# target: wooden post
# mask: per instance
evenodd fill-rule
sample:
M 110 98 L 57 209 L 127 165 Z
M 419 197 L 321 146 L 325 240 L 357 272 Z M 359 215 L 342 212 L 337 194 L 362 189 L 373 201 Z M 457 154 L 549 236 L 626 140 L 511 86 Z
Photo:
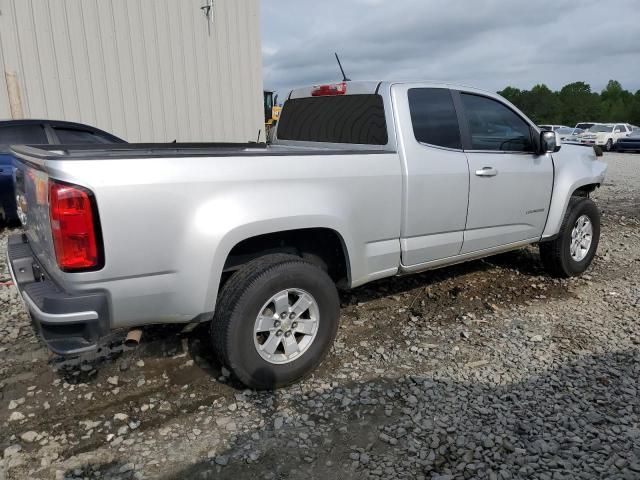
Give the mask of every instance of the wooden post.
M 18 78 L 16 72 L 6 71 L 5 74 L 9 104 L 10 104 L 11 118 L 16 120 L 24 118 L 24 114 L 20 89 Z

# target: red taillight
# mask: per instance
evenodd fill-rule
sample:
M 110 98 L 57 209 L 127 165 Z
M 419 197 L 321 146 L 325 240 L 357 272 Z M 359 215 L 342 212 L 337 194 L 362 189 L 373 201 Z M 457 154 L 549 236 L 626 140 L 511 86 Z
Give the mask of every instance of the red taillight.
M 342 82 L 342 83 L 330 85 L 324 85 L 318 86 L 313 88 L 311 95 L 314 97 L 323 96 L 334 96 L 345 95 L 347 92 L 347 82 Z
M 92 197 L 88 191 L 80 187 L 49 181 L 49 204 L 52 233 L 58 266 L 64 271 L 77 271 L 94 269 L 100 267 L 101 261 L 95 222 Z

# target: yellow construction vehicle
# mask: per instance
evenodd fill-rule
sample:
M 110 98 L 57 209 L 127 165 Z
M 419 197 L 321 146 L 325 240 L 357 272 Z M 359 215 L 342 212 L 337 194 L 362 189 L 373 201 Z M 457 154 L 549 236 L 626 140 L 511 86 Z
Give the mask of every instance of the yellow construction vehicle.
M 267 140 L 269 140 L 271 131 L 278 121 L 281 113 L 282 107 L 278 106 L 277 102 L 278 96 L 271 91 L 264 91 L 264 103 L 265 125 L 265 131 Z

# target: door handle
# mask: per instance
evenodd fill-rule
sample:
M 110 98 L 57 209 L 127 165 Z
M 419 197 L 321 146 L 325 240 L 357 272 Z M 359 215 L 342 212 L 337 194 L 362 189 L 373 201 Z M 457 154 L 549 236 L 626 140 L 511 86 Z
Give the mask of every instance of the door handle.
M 475 172 L 476 176 L 485 177 L 494 177 L 498 175 L 498 170 L 492 167 L 484 167 L 484 168 Z

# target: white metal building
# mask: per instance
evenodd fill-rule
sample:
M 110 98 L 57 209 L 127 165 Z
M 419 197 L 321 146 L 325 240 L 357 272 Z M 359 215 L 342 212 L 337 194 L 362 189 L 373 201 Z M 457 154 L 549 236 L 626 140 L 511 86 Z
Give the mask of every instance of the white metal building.
M 132 142 L 248 141 L 257 139 L 259 130 L 264 128 L 261 45 L 259 16 L 261 0 L 0 0 L 0 119 L 21 118 L 41 118 L 77 121 L 98 127 Z

